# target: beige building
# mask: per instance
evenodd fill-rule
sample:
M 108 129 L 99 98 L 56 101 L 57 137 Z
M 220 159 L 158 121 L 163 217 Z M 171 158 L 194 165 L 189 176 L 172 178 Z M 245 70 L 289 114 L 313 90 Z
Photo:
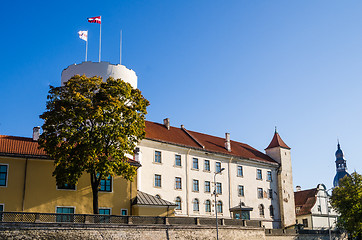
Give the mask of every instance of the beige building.
M 228 218 L 238 218 L 256 220 L 262 220 L 265 228 L 273 228 L 288 227 L 295 224 L 294 200 L 290 152 L 290 148 L 284 143 L 276 131 L 265 153 L 259 151 L 246 144 L 230 140 L 230 134 L 227 134 L 222 138 L 188 130 L 183 125 L 179 128 L 170 126 L 169 119 L 165 119 L 163 124 L 151 122 L 146 122 L 146 137 L 138 146 L 135 158 L 142 166 L 138 171 L 137 189 L 141 191 L 177 204 L 175 216 L 210 217 L 215 217 L 215 209 L 217 209 L 219 217 Z M 216 203 L 214 192 L 216 188 L 217 196 Z
M 54 165 L 53 160 L 48 157 L 45 152 L 39 149 L 36 139 L 10 136 L 0 135 L 0 211 L 13 212 L 65 213 L 86 214 L 93 214 L 92 193 L 89 174 L 84 173 L 79 180 L 77 185 L 71 185 L 57 186 L 55 178 L 51 175 L 54 170 Z M 115 176 L 101 181 L 99 193 L 99 213 L 106 215 L 131 215 L 154 216 L 172 216 L 175 206 L 173 203 L 148 195 L 145 202 L 145 194 L 141 192 L 137 191 L 137 181 L 131 182 L 126 180 L 119 176 Z M 129 164 L 140 167 L 139 163 L 133 160 L 129 159 Z

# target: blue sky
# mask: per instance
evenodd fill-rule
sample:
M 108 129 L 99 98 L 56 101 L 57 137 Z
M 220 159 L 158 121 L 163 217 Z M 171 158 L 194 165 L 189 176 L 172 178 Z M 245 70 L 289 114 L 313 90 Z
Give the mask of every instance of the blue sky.
M 138 76 L 138 86 L 151 104 L 148 110 L 148 120 L 158 122 L 169 116 L 172 126 L 184 125 L 188 129 L 222 137 L 230 131 L 232 140 L 244 142 L 262 151 L 267 147 L 273 135 L 275 125 L 283 139 L 292 149 L 294 185 L 301 185 L 303 189 L 316 187 L 319 182 L 331 187 L 335 171 L 334 156 L 338 137 L 347 160 L 349 172 L 355 171 L 362 173 L 360 150 L 362 143 L 362 1 L 315 0 L 295 1 L 243 0 L 231 1 L 190 0 L 178 1 L 8 1 L 3 3 L 1 8 L 2 24 L 0 47 L 0 74 L 1 78 L 0 99 L 0 134 L 31 137 L 33 126 L 42 125 L 39 115 L 44 111 L 49 85 L 60 86 L 60 72 L 69 65 L 84 62 L 85 42 L 78 38 L 77 31 L 89 30 L 88 61 L 98 61 L 99 24 L 87 23 L 87 17 L 102 16 L 102 60 L 117 64 L 119 60 L 119 31 L 123 30 L 123 46 L 122 63 L 136 72 Z

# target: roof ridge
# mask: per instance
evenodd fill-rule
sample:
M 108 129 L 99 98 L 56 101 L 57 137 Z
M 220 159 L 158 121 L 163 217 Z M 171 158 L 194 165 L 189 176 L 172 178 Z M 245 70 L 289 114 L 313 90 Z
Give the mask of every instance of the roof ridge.
M 181 129 L 191 138 L 200 146 L 204 149 L 205 149 L 205 146 L 200 143 L 192 134 L 188 132 L 186 128 L 182 125 L 181 124 Z

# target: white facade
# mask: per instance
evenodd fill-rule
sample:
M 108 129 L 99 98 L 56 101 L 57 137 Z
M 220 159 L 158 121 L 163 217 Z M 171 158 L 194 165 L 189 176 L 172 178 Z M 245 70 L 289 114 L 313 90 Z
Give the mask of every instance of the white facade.
M 304 229 L 312 229 L 316 230 L 323 229 L 327 229 L 331 228 L 332 229 L 336 228 L 336 223 L 338 215 L 335 211 L 331 206 L 329 202 L 329 195 L 326 190 L 325 184 L 318 184 L 317 188 L 317 192 L 315 196 L 315 202 L 314 206 L 310 209 L 310 213 L 305 215 L 298 215 L 299 210 L 298 207 L 296 208 L 297 218 L 297 224 L 304 224 Z
M 129 69 L 124 66 L 119 64 L 115 65 L 108 62 L 83 62 L 80 64 L 74 64 L 69 66 L 62 71 L 61 78 L 61 85 L 64 85 L 64 82 L 68 81 L 72 77 L 75 75 L 85 75 L 88 77 L 92 77 L 97 76 L 101 77 L 105 80 L 110 77 L 112 77 L 115 79 L 121 79 L 126 82 L 130 83 L 133 88 L 137 88 L 137 75 L 133 70 Z
M 226 218 L 231 218 L 232 216 L 229 209 L 238 205 L 242 202 L 246 205 L 253 208 L 250 214 L 250 219 L 255 220 L 262 220 L 266 228 L 275 228 L 280 227 L 280 220 L 277 175 L 278 164 L 270 164 L 259 161 L 238 158 L 210 152 L 205 150 L 200 150 L 147 139 L 143 139 L 138 146 L 140 150 L 137 158 L 143 166 L 138 169 L 138 190 L 154 195 L 158 195 L 163 199 L 168 201 L 175 202 L 178 196 L 181 200 L 181 209 L 176 211 L 176 216 L 207 217 L 215 217 L 214 187 L 214 176 L 217 162 L 221 164 L 221 168 L 226 168 L 222 173 L 216 175 L 216 182 L 221 184 L 222 193 L 217 195 L 217 202 L 222 201 L 222 212 L 217 215 Z M 181 156 L 181 166 L 176 166 L 175 161 L 176 155 Z M 155 186 L 156 175 L 161 176 L 161 186 Z M 244 187 L 244 196 L 240 196 L 238 192 L 239 185 Z M 181 189 L 177 189 L 176 182 L 176 178 L 181 179 Z M 205 182 L 210 182 L 210 191 L 205 191 Z M 211 203 L 211 212 L 207 211 L 207 203 L 208 199 Z M 257 179 L 257 170 L 260 170 L 262 174 L 262 179 Z M 154 156 L 156 151 L 161 154 L 161 162 L 159 163 L 159 158 Z M 205 160 L 209 161 L 210 170 L 205 169 Z M 199 204 L 198 211 L 193 207 L 196 199 Z M 198 169 L 193 165 L 194 159 L 198 159 Z M 238 177 L 238 167 L 242 167 L 242 175 Z M 258 198 L 258 188 L 262 189 L 262 197 Z M 260 215 L 260 206 L 262 205 L 264 209 L 264 215 Z M 273 209 L 274 216 L 270 216 L 270 208 L 271 204 Z M 267 180 L 268 171 L 270 172 L 272 180 Z M 198 190 L 193 188 L 198 181 Z M 269 191 L 271 192 L 272 198 L 269 197 Z

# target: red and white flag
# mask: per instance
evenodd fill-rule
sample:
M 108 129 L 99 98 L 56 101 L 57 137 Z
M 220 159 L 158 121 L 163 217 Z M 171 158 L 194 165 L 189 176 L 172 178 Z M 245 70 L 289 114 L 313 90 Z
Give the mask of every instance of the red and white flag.
M 85 41 L 87 41 L 88 35 L 88 31 L 79 31 L 78 34 L 79 34 L 79 38 Z
M 101 16 L 97 16 L 97 17 L 88 18 L 88 22 L 92 23 L 96 23 L 101 24 Z

